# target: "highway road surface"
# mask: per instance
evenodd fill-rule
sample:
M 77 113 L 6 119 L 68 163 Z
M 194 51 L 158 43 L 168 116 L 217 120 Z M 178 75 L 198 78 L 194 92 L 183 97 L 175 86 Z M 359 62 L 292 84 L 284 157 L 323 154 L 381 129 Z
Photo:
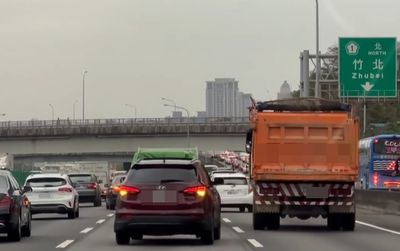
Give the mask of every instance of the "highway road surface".
M 158 250 L 167 251 L 192 250 L 221 251 L 225 250 L 234 251 L 253 251 L 258 250 L 283 251 L 300 250 L 309 251 L 313 250 L 334 251 L 338 250 L 389 251 L 400 250 L 400 215 L 387 214 L 371 210 L 358 208 L 357 213 L 357 224 L 355 232 L 347 232 L 329 231 L 326 227 L 326 220 L 320 218 L 303 221 L 295 219 L 283 219 L 281 229 L 277 231 L 253 231 L 251 223 L 251 213 L 242 213 L 226 210 L 222 213 L 222 239 L 211 246 L 203 245 L 200 241 L 191 236 L 165 236 L 157 237 L 145 236 L 143 241 L 131 241 L 130 246 L 119 246 L 115 243 L 113 228 L 114 214 L 103 207 L 97 208 L 81 205 L 81 218 L 69 221 L 64 215 L 35 215 L 32 225 L 32 236 L 28 238 L 23 238 L 21 242 L 8 242 L 4 236 L 0 236 L 0 249 L 6 251 L 38 251 L 59 250 L 80 251 L 93 250 L 98 251 L 121 250 L 149 251 Z

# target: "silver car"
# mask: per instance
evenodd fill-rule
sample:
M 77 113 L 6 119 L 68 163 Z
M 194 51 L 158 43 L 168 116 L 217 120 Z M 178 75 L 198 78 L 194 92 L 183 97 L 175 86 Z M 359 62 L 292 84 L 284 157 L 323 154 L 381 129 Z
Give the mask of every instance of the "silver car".
M 50 213 L 67 214 L 69 219 L 73 219 L 79 217 L 79 195 L 72 185 L 70 180 L 67 175 L 52 173 L 45 173 L 41 174 L 33 174 L 27 177 L 25 185 L 32 187 L 32 192 L 27 193 L 27 197 L 31 203 L 31 210 L 32 214 L 45 213 Z

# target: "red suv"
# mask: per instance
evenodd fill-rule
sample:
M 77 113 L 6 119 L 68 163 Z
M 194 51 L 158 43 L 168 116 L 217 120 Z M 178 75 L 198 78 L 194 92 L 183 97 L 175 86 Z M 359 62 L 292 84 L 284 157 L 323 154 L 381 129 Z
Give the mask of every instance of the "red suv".
M 210 180 L 206 170 L 199 160 L 157 159 L 151 160 L 141 160 L 132 166 L 125 180 L 119 189 L 119 195 L 117 201 L 114 229 L 116 236 L 116 242 L 121 245 L 130 243 L 130 239 L 141 240 L 144 235 L 159 235 L 192 234 L 200 237 L 204 244 L 213 244 L 214 240 L 220 239 L 221 224 L 220 207 L 220 197 Z

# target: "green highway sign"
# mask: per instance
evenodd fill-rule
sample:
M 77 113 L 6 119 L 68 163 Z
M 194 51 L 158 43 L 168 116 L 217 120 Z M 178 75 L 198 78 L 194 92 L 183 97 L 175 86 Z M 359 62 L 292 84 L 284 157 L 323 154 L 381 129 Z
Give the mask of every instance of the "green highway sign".
M 396 38 L 350 38 L 344 37 L 339 39 L 339 97 L 397 97 L 397 74 L 396 67 L 397 63 Z

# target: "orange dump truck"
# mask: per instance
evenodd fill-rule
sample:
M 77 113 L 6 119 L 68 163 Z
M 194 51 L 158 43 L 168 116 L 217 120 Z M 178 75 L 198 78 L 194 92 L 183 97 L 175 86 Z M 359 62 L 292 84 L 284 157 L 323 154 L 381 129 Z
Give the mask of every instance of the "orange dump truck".
M 330 229 L 353 231 L 355 224 L 355 210 L 354 187 L 358 171 L 358 121 L 353 114 L 350 105 L 319 99 L 289 99 L 284 100 L 254 103 L 250 111 L 251 130 L 247 134 L 246 150 L 250 153 L 251 163 L 251 175 L 254 193 L 253 214 L 253 228 L 257 230 L 266 228 L 271 229 L 278 229 L 280 225 L 280 218 L 289 217 L 297 217 L 304 220 L 313 217 L 320 217 L 327 218 L 327 224 Z

